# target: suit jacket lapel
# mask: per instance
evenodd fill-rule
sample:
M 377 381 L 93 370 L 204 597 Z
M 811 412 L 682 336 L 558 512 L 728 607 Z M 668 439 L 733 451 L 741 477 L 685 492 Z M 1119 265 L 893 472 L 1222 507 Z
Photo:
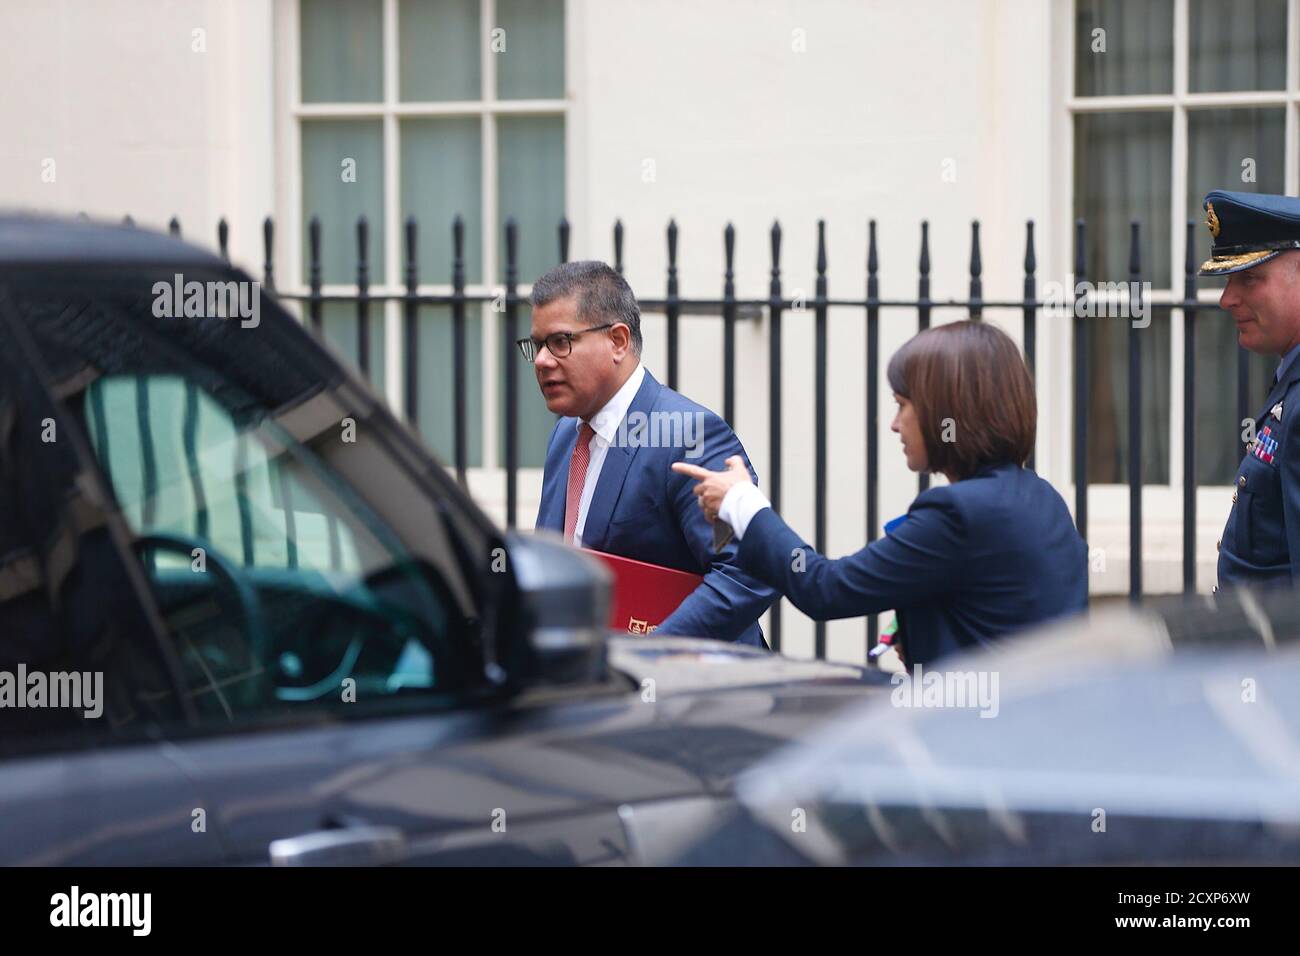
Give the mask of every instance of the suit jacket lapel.
M 616 443 L 611 445 L 607 452 L 589 508 L 582 536 L 584 546 L 599 550 L 603 547 L 611 517 L 620 495 L 631 464 L 642 444 L 637 435 L 646 427 L 643 420 L 636 429 L 626 429 L 629 447 Z M 662 387 L 647 370 L 642 383 L 628 409 L 628 418 L 636 411 L 648 416 Z

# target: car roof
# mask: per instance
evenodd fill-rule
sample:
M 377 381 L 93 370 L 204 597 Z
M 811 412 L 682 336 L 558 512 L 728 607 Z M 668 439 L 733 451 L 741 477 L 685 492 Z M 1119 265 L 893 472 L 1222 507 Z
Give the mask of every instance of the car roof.
M 7 266 L 75 265 L 84 266 L 104 265 L 229 270 L 229 264 L 211 252 L 167 234 L 135 226 L 77 218 L 9 212 L 0 214 L 0 268 Z

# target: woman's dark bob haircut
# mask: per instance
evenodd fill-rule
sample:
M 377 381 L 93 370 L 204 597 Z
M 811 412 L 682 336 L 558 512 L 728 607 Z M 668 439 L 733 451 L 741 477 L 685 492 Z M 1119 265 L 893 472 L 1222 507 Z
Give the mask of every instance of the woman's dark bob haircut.
M 1030 458 L 1035 444 L 1037 412 L 1034 385 L 1020 352 L 1010 337 L 995 326 L 980 320 L 966 320 L 927 329 L 909 340 L 891 357 L 886 374 L 893 392 L 910 400 L 915 409 L 927 455 L 929 471 L 944 473 L 954 480 L 966 479 L 985 466 L 1007 463 L 1022 465 Z

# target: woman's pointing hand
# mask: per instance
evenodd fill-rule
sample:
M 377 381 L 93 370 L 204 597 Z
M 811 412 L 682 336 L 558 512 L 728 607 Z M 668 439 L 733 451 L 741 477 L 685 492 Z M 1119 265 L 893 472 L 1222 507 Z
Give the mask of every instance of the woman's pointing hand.
M 716 519 L 726 493 L 736 484 L 750 482 L 750 475 L 741 456 L 734 455 L 726 459 L 727 470 L 717 472 L 683 462 L 674 462 L 671 467 L 675 472 L 698 480 L 693 491 L 707 520 L 711 523 Z

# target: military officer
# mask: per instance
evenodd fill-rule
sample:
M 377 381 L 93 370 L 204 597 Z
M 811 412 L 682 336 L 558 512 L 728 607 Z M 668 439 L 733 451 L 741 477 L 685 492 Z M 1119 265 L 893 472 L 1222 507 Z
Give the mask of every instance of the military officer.
M 1276 355 L 1280 361 L 1268 397 L 1254 421 L 1254 436 L 1234 479 L 1233 506 L 1219 544 L 1218 571 L 1219 588 L 1239 584 L 1286 584 L 1300 580 L 1300 421 L 1300 245 L 1300 198 L 1215 190 L 1205 197 L 1206 223 L 1213 238 L 1212 257 L 1200 266 L 1200 275 L 1229 277 L 1219 303 L 1235 320 L 1239 344 L 1253 352 Z

